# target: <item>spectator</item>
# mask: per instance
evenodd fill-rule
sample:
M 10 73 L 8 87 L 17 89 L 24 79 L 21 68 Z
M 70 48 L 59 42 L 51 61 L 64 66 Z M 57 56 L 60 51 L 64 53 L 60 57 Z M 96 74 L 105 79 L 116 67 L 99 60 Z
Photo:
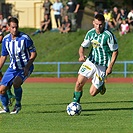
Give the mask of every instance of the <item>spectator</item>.
M 94 17 L 99 13 L 98 10 L 95 10 L 94 13 Z
M 128 14 L 127 19 L 128 17 L 128 22 L 130 26 L 133 26 L 133 10 L 132 8 Z
M 120 29 L 119 28 L 119 25 L 120 13 L 117 7 L 114 7 L 113 10 L 112 14 L 113 16 L 113 23 L 116 30 Z
M 61 27 L 59 29 L 60 33 L 66 33 L 70 32 L 71 28 L 71 22 L 69 18 L 68 19 L 68 15 L 65 15 L 64 20 L 62 23 Z
M 120 10 L 120 20 L 126 20 L 127 22 L 127 13 L 122 7 Z
M 112 15 L 106 8 L 103 13 L 105 20 L 105 29 L 113 29 L 114 27 L 112 23 L 113 23 Z
M 63 6 L 63 5 L 59 0 L 55 0 L 55 2 L 52 7 L 52 8 L 54 12 L 55 19 L 57 27 L 58 28 L 59 28 L 62 22 Z M 59 21 L 61 23 L 58 23 L 58 19 Z
M 33 34 L 32 32 L 32 35 L 35 35 L 39 33 L 43 33 L 48 30 L 51 30 L 51 20 L 47 14 L 44 15 L 44 19 L 45 20 L 41 21 L 40 25 L 40 29 L 36 30 Z
M 0 43 L 1 43 L 6 31 L 7 26 L 6 28 L 6 26 L 2 26 L 0 30 Z
M 121 24 L 120 27 L 120 34 L 121 36 L 128 33 L 130 28 L 129 29 L 129 24 L 127 23 L 125 19 L 123 19 Z
M 50 0 L 45 0 L 43 4 L 44 11 L 44 15 L 48 15 L 49 19 L 50 17 L 51 8 L 52 4 Z
M 80 6 L 76 0 L 68 0 L 66 4 L 66 7 L 69 19 L 71 20 L 72 25 L 71 29 L 72 27 L 72 31 L 76 31 L 77 27 L 77 21 L 76 23 L 77 19 L 76 16 L 77 18 L 77 13 L 79 9 Z

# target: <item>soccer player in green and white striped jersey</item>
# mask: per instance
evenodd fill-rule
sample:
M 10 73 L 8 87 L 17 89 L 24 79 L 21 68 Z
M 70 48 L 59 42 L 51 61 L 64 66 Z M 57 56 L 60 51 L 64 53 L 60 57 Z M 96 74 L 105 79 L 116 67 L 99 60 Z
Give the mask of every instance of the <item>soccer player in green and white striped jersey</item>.
M 80 104 L 80 99 L 82 95 L 83 89 L 83 87 L 87 80 L 90 78 L 92 79 L 92 84 L 90 88 L 90 95 L 94 96 L 98 94 L 99 92 L 103 95 L 106 91 L 105 85 L 104 79 L 105 81 L 105 77 L 112 73 L 112 69 L 117 57 L 118 53 L 118 45 L 115 37 L 113 33 L 108 30 L 105 29 L 105 19 L 103 15 L 101 14 L 97 14 L 94 19 L 93 22 L 94 28 L 88 31 L 84 39 L 84 40 L 79 49 L 79 61 L 83 63 L 80 68 L 78 74 L 79 74 L 76 83 L 75 88 L 73 101 L 75 102 L 79 102 Z M 85 56 L 85 49 L 91 47 L 91 50 L 86 60 Z

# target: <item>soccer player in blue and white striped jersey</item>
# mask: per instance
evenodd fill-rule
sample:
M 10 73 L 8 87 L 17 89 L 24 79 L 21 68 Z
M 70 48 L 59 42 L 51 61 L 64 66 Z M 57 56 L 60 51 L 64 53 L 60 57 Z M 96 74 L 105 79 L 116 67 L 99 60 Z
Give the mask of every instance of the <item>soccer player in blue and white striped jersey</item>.
M 84 84 L 88 81 L 87 80 L 91 78 L 92 80 L 92 84 L 90 88 L 90 95 L 93 96 L 97 95 L 99 92 L 103 95 L 105 93 L 106 89 L 104 83 L 105 77 L 112 73 L 112 69 L 115 62 L 117 58 L 118 52 L 118 45 L 115 37 L 113 33 L 108 30 L 105 29 L 105 19 L 103 15 L 101 14 L 97 14 L 94 19 L 93 22 L 94 28 L 88 31 L 84 39 L 84 40 L 79 49 L 79 60 L 80 62 L 84 62 L 81 66 L 78 73 L 79 74 L 77 80 L 75 87 L 73 102 L 80 102 L 80 97 L 81 99 Z M 91 47 L 91 50 L 86 60 L 85 59 L 85 49 Z
M 5 113 L 10 112 L 11 115 L 12 114 L 17 114 L 21 109 L 22 90 L 22 88 L 21 86 L 25 80 L 29 77 L 32 72 L 34 68 L 33 63 L 37 55 L 36 49 L 30 37 L 26 34 L 18 30 L 19 26 L 19 23 L 17 18 L 12 17 L 8 20 L 8 24 L 10 33 L 5 36 L 2 41 L 2 48 L 0 62 L 0 68 L 1 70 L 8 56 L 10 57 L 10 64 L 3 77 L 1 82 L 0 91 L 0 97 L 3 107 L 3 108 L 0 112 L 1 113 Z M 13 85 L 16 101 L 15 107 L 11 113 L 8 106 L 8 99 L 6 91 L 12 84 Z

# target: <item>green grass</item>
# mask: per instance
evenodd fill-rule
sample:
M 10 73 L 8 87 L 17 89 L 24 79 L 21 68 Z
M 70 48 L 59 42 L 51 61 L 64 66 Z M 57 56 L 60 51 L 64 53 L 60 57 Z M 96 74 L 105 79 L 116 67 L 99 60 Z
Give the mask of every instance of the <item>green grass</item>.
M 107 91 L 105 95 L 98 95 L 95 97 L 90 97 L 89 92 L 90 83 L 87 83 L 84 88 L 84 92 L 81 101 L 82 109 L 83 109 L 80 116 L 68 116 L 66 112 L 66 105 L 72 101 L 74 84 L 72 83 L 68 84 L 62 83 L 57 84 L 56 82 L 51 84 L 47 83 L 25 83 L 23 86 L 23 91 L 22 110 L 17 115 L 3 114 L 0 115 L 0 132 L 5 133 L 133 133 L 133 98 L 132 84 L 107 84 Z

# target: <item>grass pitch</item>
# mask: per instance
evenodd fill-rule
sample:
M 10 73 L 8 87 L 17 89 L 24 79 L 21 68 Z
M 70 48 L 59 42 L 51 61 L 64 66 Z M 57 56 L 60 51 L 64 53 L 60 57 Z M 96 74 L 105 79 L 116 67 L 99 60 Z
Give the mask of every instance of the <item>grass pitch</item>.
M 82 111 L 80 116 L 68 116 L 66 112 L 66 105 L 72 101 L 74 86 L 76 85 L 72 83 L 68 84 L 60 83 L 59 84 L 55 83 L 26 83 L 23 86 L 23 91 L 22 110 L 17 115 L 3 114 L 0 115 L 0 132 L 5 133 L 132 133 L 133 131 L 133 93 L 132 88 L 133 90 L 133 84 L 111 84 L 107 83 L 107 90 L 106 94 L 102 96 L 102 95 L 98 94 L 97 96 L 93 97 L 89 96 L 89 91 L 90 83 L 85 84 L 83 96 L 81 100 Z

